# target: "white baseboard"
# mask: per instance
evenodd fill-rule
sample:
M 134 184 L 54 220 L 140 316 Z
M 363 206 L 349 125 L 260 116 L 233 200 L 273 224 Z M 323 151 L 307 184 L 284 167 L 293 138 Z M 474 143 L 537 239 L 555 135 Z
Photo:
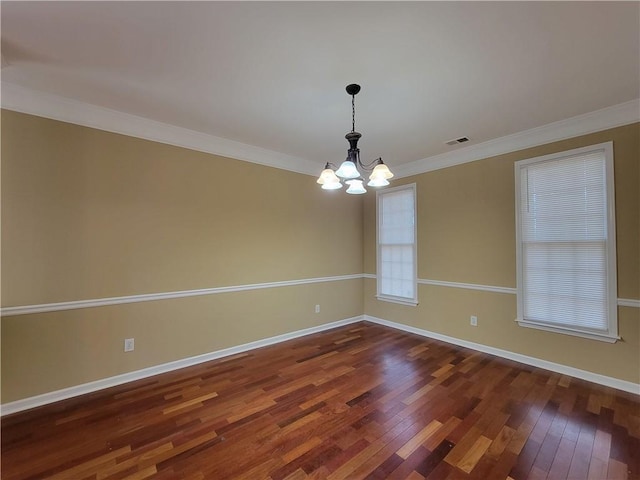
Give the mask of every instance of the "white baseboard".
M 528 365 L 544 369 L 578 378 L 595 383 L 635 394 L 640 395 L 640 384 L 634 383 L 556 363 L 481 344 L 460 339 L 391 321 L 368 315 L 364 315 L 364 320 L 370 322 L 449 343 L 511 360 Z
M 366 321 L 479 351 L 559 373 L 571 376 L 628 392 L 640 395 L 640 384 L 633 383 L 571 367 L 488 346 L 455 338 L 402 324 L 367 315 L 361 315 L 272 337 L 208 353 L 171 362 L 71 387 L 0 405 L 0 417 L 115 386 L 232 355 L 267 346 L 361 321 Z
M 342 326 L 363 321 L 365 316 L 357 316 L 325 324 L 275 336 L 260 340 L 216 351 L 179 360 L 83 384 L 39 395 L 7 403 L 0 406 L 0 417 L 70 398 L 160 374 L 176 370 L 209 361 L 263 347 Z

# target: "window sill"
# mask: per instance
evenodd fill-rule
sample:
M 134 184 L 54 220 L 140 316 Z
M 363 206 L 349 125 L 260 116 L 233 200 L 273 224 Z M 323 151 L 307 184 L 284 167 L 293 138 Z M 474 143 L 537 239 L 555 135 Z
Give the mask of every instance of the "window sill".
M 516 322 L 523 327 L 537 329 L 557 333 L 579 337 L 610 343 L 615 343 L 622 338 L 621 337 L 604 334 L 586 332 L 565 328 L 546 325 L 530 322 L 523 320 L 516 319 Z
M 399 304 L 407 306 L 414 306 L 414 307 L 418 305 L 418 302 L 416 300 L 399 298 L 395 297 L 391 297 L 382 295 L 376 295 L 377 300 L 393 303 Z

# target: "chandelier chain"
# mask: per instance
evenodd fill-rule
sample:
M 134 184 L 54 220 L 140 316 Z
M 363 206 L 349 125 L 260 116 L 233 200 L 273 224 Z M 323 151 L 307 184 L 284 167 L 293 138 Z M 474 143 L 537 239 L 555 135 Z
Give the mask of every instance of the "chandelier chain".
M 352 132 L 355 132 L 355 95 L 352 95 Z

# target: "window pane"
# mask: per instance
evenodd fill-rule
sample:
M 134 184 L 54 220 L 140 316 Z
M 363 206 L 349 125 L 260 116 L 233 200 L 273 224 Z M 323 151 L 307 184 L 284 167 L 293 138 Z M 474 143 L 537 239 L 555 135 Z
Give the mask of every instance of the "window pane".
M 522 237 L 524 241 L 538 240 L 549 241 L 606 239 L 606 216 L 605 163 L 602 155 L 588 155 L 583 157 L 563 159 L 527 166 L 521 178 L 521 209 Z
M 378 294 L 405 298 L 415 300 L 415 224 L 414 191 L 412 187 L 379 193 L 378 238 L 379 259 L 378 272 Z
M 598 331 L 606 335 L 617 331 L 610 318 L 611 284 L 610 275 L 615 275 L 615 266 L 608 265 L 609 249 L 613 248 L 608 230 L 607 189 L 607 161 L 612 162 L 605 147 L 595 148 L 589 151 L 579 153 L 567 152 L 566 156 L 546 157 L 537 162 L 525 161 L 522 166 L 516 166 L 519 177 L 518 211 L 520 231 L 520 264 L 518 317 L 524 321 L 550 326 L 554 325 L 585 332 Z
M 567 325 L 574 325 L 603 330 L 607 329 L 606 307 L 607 301 L 606 260 L 606 251 L 604 242 L 588 244 L 584 243 L 571 244 L 539 243 L 523 245 L 524 283 L 525 298 L 524 315 L 528 319 Z

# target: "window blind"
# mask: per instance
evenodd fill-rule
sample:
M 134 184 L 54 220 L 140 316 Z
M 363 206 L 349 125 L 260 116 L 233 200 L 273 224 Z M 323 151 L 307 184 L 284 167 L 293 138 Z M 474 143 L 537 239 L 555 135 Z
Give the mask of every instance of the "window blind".
M 415 216 L 415 196 L 413 186 L 388 191 L 379 192 L 378 199 L 379 204 L 378 221 L 378 295 L 384 297 L 394 297 L 411 301 L 416 301 Z
M 519 214 L 521 266 L 521 320 L 587 332 L 609 333 L 609 310 L 610 302 L 608 260 L 607 171 L 605 153 L 602 149 L 579 154 L 522 165 L 519 172 L 520 188 Z

